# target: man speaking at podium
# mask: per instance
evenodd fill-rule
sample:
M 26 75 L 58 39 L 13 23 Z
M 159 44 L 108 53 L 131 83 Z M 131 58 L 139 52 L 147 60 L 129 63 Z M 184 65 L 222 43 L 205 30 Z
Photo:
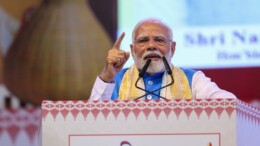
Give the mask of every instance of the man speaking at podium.
M 134 64 L 129 68 L 122 69 L 127 60 L 129 59 L 130 53 L 119 49 L 125 34 L 123 32 L 114 45 L 109 51 L 106 60 L 106 64 L 100 75 L 97 78 L 91 93 L 89 100 L 128 100 L 145 99 L 149 100 L 168 99 L 185 99 L 220 98 L 236 98 L 234 94 L 221 89 L 200 71 L 188 69 L 179 68 L 170 63 L 175 51 L 176 42 L 173 41 L 173 37 L 172 30 L 163 22 L 157 19 L 147 19 L 138 23 L 135 27 L 132 34 L 132 44 L 130 44 L 131 54 L 134 60 Z

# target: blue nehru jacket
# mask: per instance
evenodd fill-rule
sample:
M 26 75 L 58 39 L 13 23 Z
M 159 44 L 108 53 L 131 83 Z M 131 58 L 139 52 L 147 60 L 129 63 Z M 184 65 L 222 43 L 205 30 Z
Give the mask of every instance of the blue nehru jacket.
M 149 75 L 145 73 L 143 77 L 144 82 L 145 86 L 145 89 L 149 91 L 152 91 L 160 88 L 162 83 L 162 79 L 164 72 L 160 72 L 162 73 L 157 73 L 151 76 L 147 76 Z M 111 99 L 113 100 L 117 100 L 118 98 L 119 91 L 122 80 L 125 73 L 128 69 L 129 68 L 124 68 L 116 75 L 114 79 L 115 83 L 115 87 L 113 91 Z M 185 69 L 181 68 L 185 74 L 188 80 L 190 88 L 191 90 L 192 84 L 192 78 L 196 71 L 191 69 Z M 160 90 L 157 91 L 153 93 L 157 94 L 155 95 L 149 93 L 145 98 L 146 100 L 147 98 L 147 96 L 152 96 L 152 100 L 156 100 L 160 98 L 156 95 L 159 95 L 160 95 Z

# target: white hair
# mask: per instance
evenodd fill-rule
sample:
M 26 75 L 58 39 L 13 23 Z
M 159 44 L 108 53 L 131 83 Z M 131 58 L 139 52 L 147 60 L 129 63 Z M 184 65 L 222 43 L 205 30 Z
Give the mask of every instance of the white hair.
M 135 33 L 138 28 L 145 23 L 147 23 L 147 22 L 160 24 L 166 28 L 169 36 L 171 37 L 169 39 L 173 40 L 171 39 L 173 39 L 173 35 L 172 30 L 166 23 L 157 18 L 148 18 L 146 19 L 141 20 L 139 23 L 137 23 L 132 32 L 132 42 L 134 42 L 135 37 Z

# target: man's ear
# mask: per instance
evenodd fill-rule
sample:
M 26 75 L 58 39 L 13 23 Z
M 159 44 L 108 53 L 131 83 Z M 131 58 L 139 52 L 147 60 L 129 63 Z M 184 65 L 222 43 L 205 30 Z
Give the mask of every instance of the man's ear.
M 172 41 L 171 49 L 172 53 L 172 57 L 174 55 L 176 46 L 176 42 L 174 41 Z
M 132 44 L 130 44 L 131 51 L 132 57 L 134 53 L 134 45 Z

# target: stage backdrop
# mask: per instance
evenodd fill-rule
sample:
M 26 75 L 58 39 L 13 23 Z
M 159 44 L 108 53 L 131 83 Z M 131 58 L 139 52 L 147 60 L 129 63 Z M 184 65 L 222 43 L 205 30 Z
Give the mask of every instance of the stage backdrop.
M 160 19 L 168 24 L 172 28 L 174 36 L 174 40 L 177 44 L 176 50 L 172 62 L 175 65 L 186 68 L 201 69 L 221 87 L 234 93 L 239 98 L 246 101 L 256 99 L 260 100 L 260 95 L 258 83 L 260 82 L 260 14 L 260 10 L 258 7 L 260 4 L 259 0 L 250 0 L 246 1 L 242 0 L 209 0 L 169 0 L 153 1 L 151 4 L 149 0 L 131 0 L 133 1 L 118 0 L 118 36 L 123 32 L 127 32 L 121 48 L 127 51 L 130 51 L 129 45 L 132 41 L 131 34 L 136 23 L 145 18 L 155 17 Z M 124 67 L 129 67 L 133 62 L 132 57 Z

